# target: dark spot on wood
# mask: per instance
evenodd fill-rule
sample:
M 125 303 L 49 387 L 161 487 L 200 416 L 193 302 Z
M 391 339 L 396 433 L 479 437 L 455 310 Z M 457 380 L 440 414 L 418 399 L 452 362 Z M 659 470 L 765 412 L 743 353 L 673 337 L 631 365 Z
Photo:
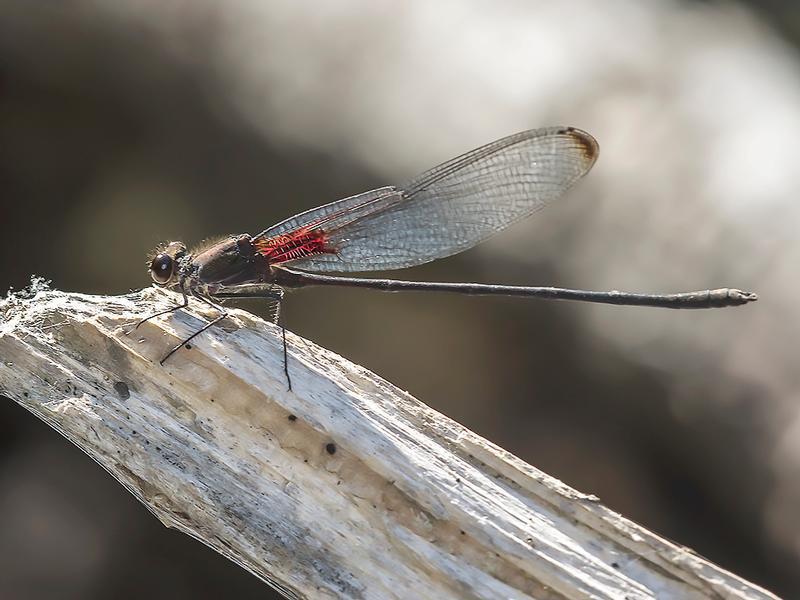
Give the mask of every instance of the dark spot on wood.
M 461 482 L 460 478 L 456 478 L 456 483 L 460 483 Z
M 291 414 L 287 416 L 288 420 L 293 422 L 297 420 L 297 419 L 296 415 L 292 414 Z
M 464 530 L 460 530 L 460 534 L 462 535 L 466 535 Z
M 210 400 L 211 403 L 214 403 L 215 401 L 214 397 L 213 399 L 212 397 Z
M 136 430 L 132 430 L 132 434 L 135 435 L 137 435 L 137 431 Z
M 26 392 L 23 393 L 23 394 L 25 398 L 29 397 L 29 394 Z
M 612 562 L 611 565 L 613 568 L 618 569 L 620 568 L 618 563 L 616 562 Z
M 337 448 L 335 444 L 331 442 L 329 442 L 325 447 L 326 452 L 331 455 L 335 454 L 337 450 Z
M 187 350 L 191 350 L 192 349 L 192 345 L 190 343 L 186 343 L 184 346 Z
M 115 391 L 120 399 L 125 400 L 130 399 L 130 391 L 128 386 L 125 382 L 121 381 L 117 381 L 113 386 Z

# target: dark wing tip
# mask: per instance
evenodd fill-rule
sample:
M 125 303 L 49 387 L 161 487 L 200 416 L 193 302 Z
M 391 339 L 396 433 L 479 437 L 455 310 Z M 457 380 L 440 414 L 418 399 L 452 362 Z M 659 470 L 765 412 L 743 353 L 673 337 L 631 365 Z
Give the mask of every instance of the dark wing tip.
M 599 144 L 593 136 L 584 131 L 574 127 L 562 127 L 557 133 L 571 139 L 578 148 L 589 165 L 591 165 L 596 161 L 599 154 Z

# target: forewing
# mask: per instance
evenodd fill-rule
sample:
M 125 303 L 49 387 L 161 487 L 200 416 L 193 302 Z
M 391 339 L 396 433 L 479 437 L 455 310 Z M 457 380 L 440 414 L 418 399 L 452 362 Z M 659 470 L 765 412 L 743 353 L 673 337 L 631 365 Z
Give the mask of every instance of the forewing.
M 295 268 L 313 271 L 356 271 L 387 270 L 410 267 L 455 254 L 473 246 L 517 221 L 530 215 L 561 196 L 592 167 L 598 154 L 597 142 L 588 134 L 574 128 L 554 127 L 523 132 L 499 140 L 451 160 L 421 175 L 400 188 L 382 188 L 302 213 L 264 232 L 262 236 L 288 235 L 302 227 L 316 232 L 324 242 L 325 251 L 315 252 L 286 262 Z

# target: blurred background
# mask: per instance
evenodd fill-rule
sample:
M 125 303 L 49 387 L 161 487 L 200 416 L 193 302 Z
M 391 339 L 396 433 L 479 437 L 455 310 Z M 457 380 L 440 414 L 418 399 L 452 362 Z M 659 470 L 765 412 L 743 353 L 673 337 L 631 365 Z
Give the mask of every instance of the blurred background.
M 217 234 L 256 232 L 296 212 L 374 187 L 396 183 L 474 147 L 519 130 L 558 123 L 584 128 L 600 140 L 601 158 L 591 174 L 563 201 L 470 252 L 401 274 L 407 278 L 665 292 L 728 286 L 759 292 L 759 303 L 738 309 L 687 312 L 500 299 L 316 289 L 292 293 L 283 305 L 288 328 L 365 366 L 433 407 L 583 492 L 596 494 L 613 509 L 784 596 L 800 594 L 800 390 L 798 284 L 800 205 L 800 6 L 795 2 L 586 1 L 391 1 L 141 0 L 134 2 L 0 0 L 0 288 L 24 287 L 35 272 L 61 289 L 113 295 L 150 284 L 144 260 L 157 243 L 178 238 L 192 244 Z M 0 404 L 0 596 L 4 598 L 266 598 L 271 594 L 264 584 L 189 538 L 165 529 L 109 476 L 45 425 L 5 398 Z

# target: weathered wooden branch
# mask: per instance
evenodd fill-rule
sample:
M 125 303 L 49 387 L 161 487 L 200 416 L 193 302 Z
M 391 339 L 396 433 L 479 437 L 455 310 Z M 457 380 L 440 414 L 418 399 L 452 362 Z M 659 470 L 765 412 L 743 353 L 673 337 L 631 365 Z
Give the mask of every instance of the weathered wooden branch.
M 173 295 L 153 288 L 118 298 L 67 294 L 44 289 L 31 298 L 12 297 L 0 303 L 0 390 L 70 439 L 107 470 L 166 525 L 193 536 L 292 597 L 324 598 L 772 598 L 776 597 L 609 510 L 592 497 L 569 488 L 433 410 L 373 374 L 295 335 L 288 336 L 293 391 L 287 391 L 279 329 L 240 310 L 159 366 L 164 352 L 198 327 L 209 314 L 202 304 L 150 321 L 128 336 L 125 332 L 144 314 L 175 302 Z

